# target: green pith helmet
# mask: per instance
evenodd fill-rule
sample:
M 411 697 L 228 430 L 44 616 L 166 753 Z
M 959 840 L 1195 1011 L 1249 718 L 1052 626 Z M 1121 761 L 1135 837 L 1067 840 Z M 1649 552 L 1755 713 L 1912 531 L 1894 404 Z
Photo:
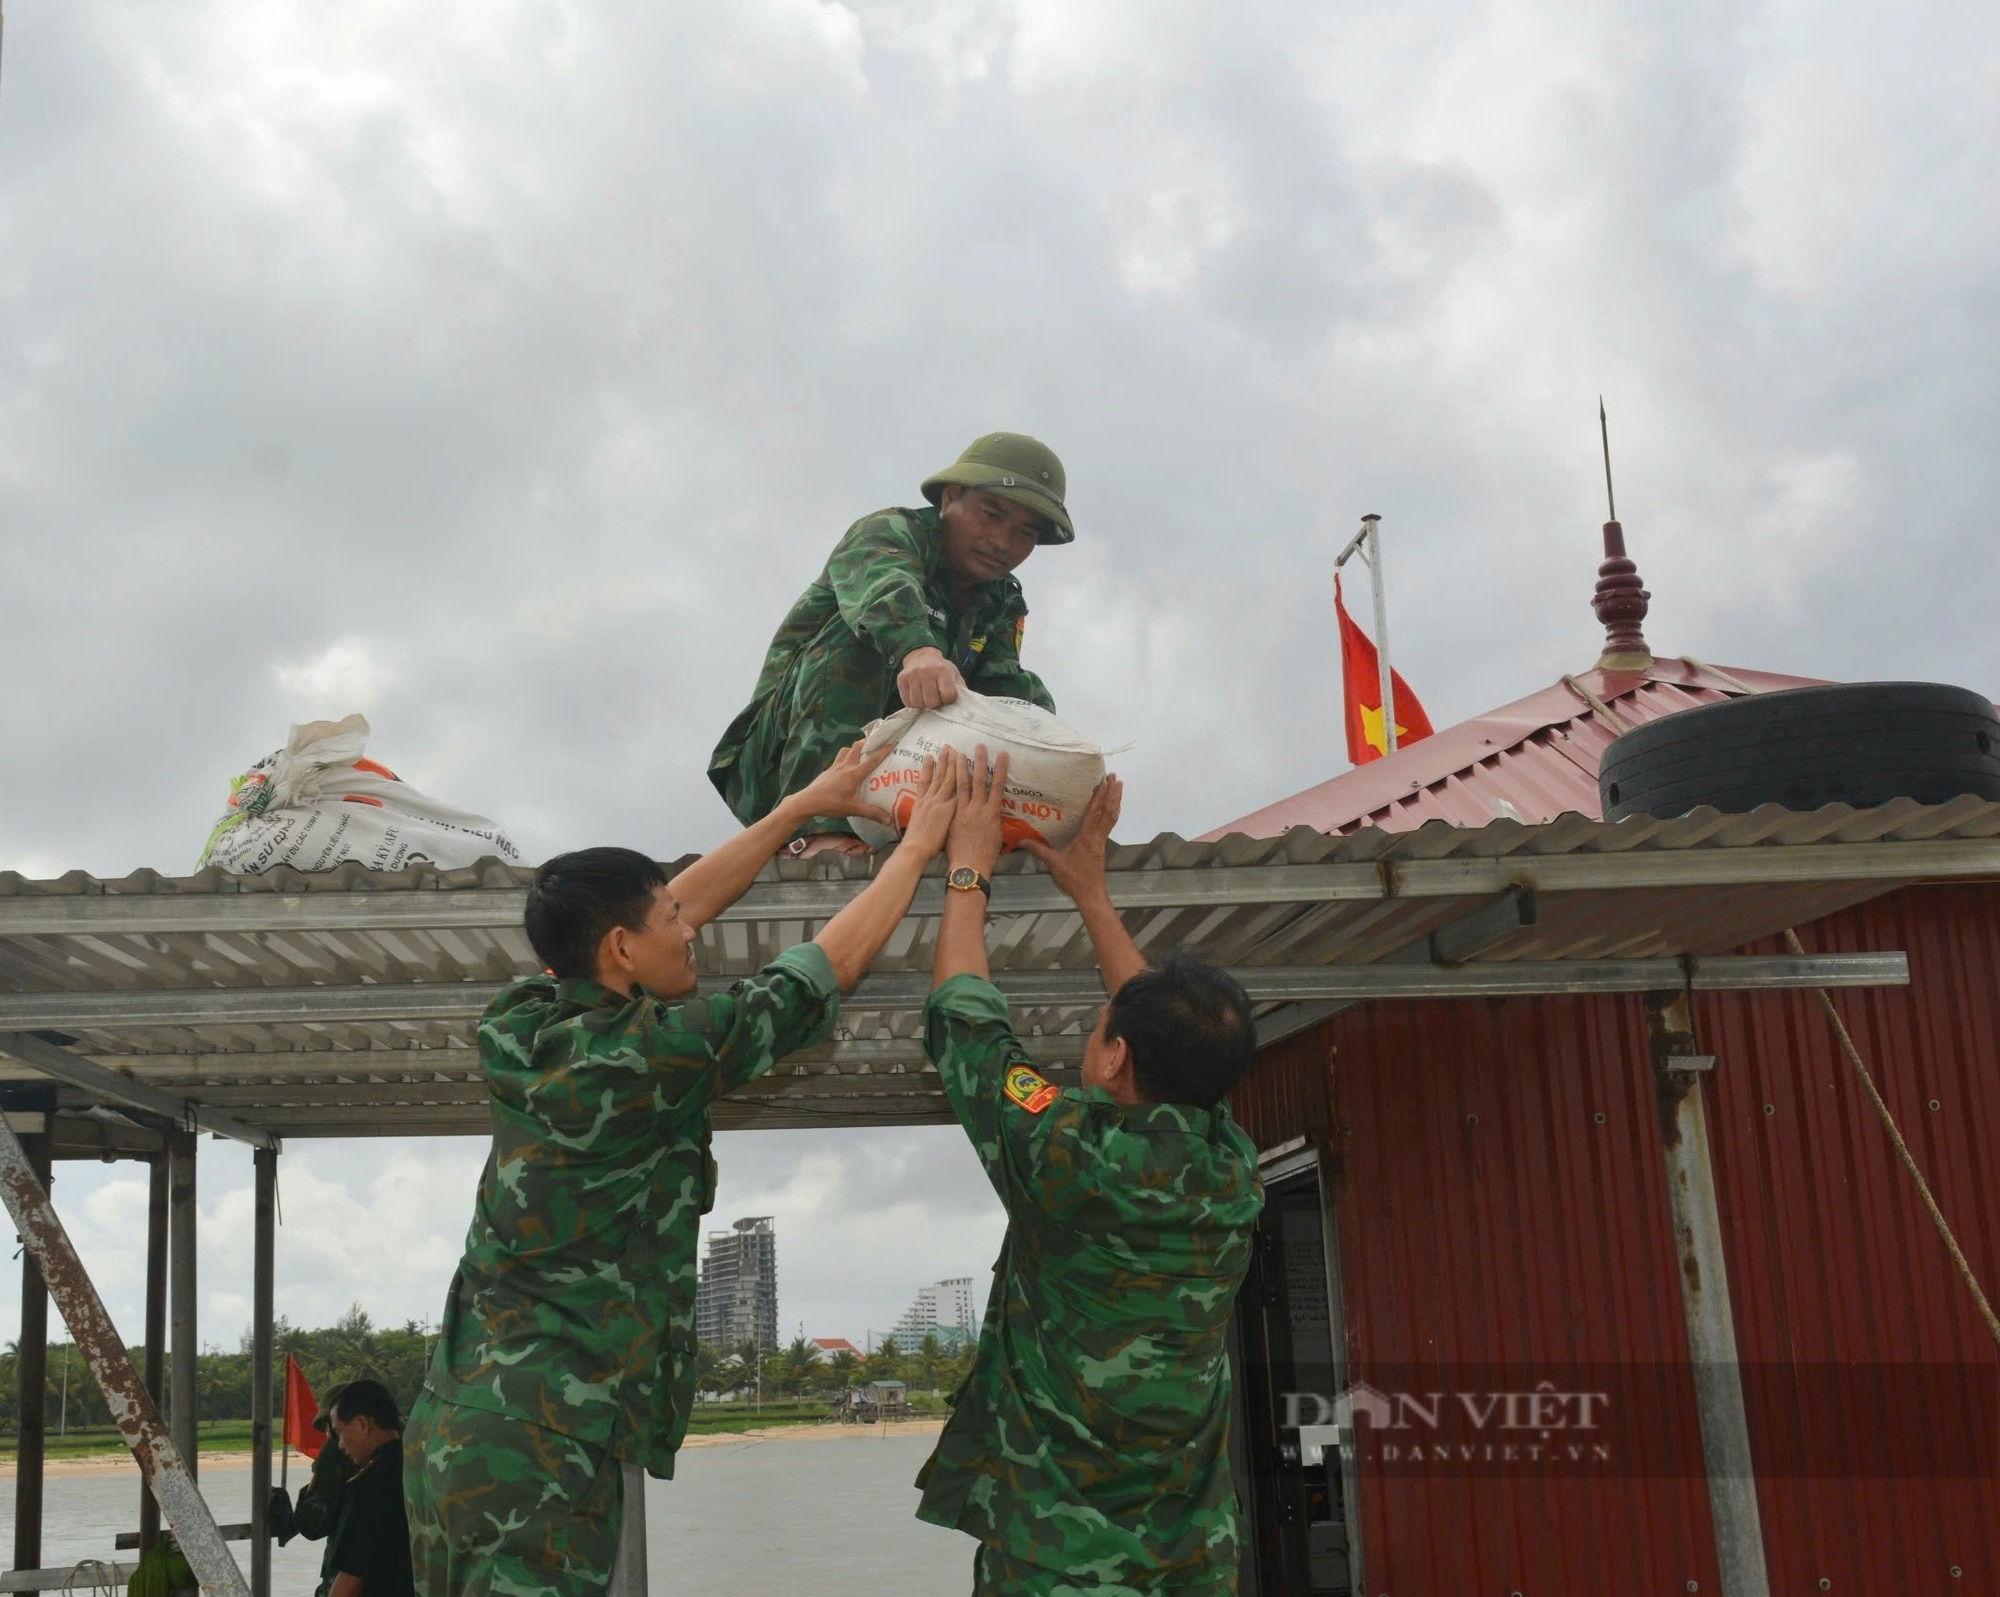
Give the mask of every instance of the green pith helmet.
M 1066 476 L 1060 459 L 1046 445 L 1027 435 L 999 432 L 977 437 L 953 464 L 932 475 L 921 485 L 925 497 L 936 506 L 946 485 L 982 489 L 1026 507 L 1044 518 L 1046 524 L 1039 544 L 1064 544 L 1074 541 L 1075 531 L 1064 503 Z

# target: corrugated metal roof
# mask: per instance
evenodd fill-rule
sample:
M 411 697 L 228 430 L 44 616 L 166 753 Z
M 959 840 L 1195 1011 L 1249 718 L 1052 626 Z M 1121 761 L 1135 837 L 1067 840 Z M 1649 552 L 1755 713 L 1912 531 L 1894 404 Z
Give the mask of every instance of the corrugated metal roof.
M 81 1039 L 77 1051 L 266 1130 L 292 1135 L 476 1131 L 485 1128 L 484 1090 L 471 1044 L 477 1012 L 496 985 L 535 966 L 519 925 L 527 872 L 492 863 L 464 873 L 418 867 L 391 878 L 349 868 L 323 876 L 67 877 L 37 883 L 0 873 L 0 1032 L 52 1027 Z M 1396 978 L 1421 940 L 1520 886 L 1534 890 L 1539 919 L 1478 952 L 1472 974 L 1500 962 L 1637 959 L 1714 954 L 1917 879 L 2000 874 L 2000 805 L 1969 801 L 1929 808 L 1905 802 L 1862 813 L 1846 809 L 1603 823 L 1572 814 L 1545 825 L 1489 824 L 1189 842 L 1170 835 L 1113 851 L 1112 890 L 1143 949 L 1185 948 L 1291 994 L 1303 975 L 1377 965 Z M 768 1126 L 942 1121 L 949 1113 L 919 1047 L 921 1006 L 944 889 L 933 879 L 844 1013 L 837 1043 L 791 1061 L 721 1107 L 717 1124 Z M 1075 1060 L 1099 1002 L 1093 955 L 1075 912 L 1032 859 L 1008 858 L 996 876 L 990 948 L 1024 1036 L 1058 1071 Z M 866 884 L 867 860 L 775 861 L 740 903 L 702 931 L 700 967 L 715 982 L 746 975 L 813 931 Z
M 1568 815 L 1601 816 L 1597 776 L 1602 751 L 1625 729 L 1698 705 L 1732 697 L 1819 684 L 1816 680 L 1758 671 L 1717 668 L 1688 659 L 1658 659 L 1647 672 L 1606 672 L 1594 668 L 1487 714 L 1471 719 L 1204 834 L 1210 840 L 1237 832 L 1266 837 L 1298 825 L 1338 834 L 1368 828 L 1403 832 L 1436 820 L 1473 829 L 1510 814 L 1532 824 Z M 1610 722 L 1589 700 L 1610 710 Z

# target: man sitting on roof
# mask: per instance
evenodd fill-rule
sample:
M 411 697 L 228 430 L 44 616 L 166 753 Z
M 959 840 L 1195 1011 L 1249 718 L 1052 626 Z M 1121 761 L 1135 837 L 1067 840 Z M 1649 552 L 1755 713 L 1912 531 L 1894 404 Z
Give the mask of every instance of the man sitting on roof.
M 977 438 L 956 461 L 921 484 L 932 508 L 881 510 L 854 523 L 774 634 L 751 701 L 726 730 L 711 759 L 709 777 L 740 821 L 752 824 L 812 777 L 871 721 L 906 707 L 937 708 L 954 701 L 961 687 L 1056 708 L 1040 678 L 1022 666 L 1019 652 L 1028 609 L 1013 571 L 1041 544 L 1068 544 L 1075 533 L 1064 503 L 1065 473 L 1055 452 L 1024 434 L 996 433 Z M 863 851 L 845 817 L 819 817 L 802 822 L 795 847 L 802 853 L 826 847 Z
M 1000 853 L 1005 757 L 990 772 L 980 749 L 946 847 L 951 870 L 926 1016 L 926 1049 L 1009 1217 L 972 1371 L 920 1477 L 920 1518 L 976 1536 L 974 1595 L 1137 1597 L 1158 1592 L 1213 1597 L 1235 1592 L 1243 1540 L 1227 1456 L 1230 1392 L 1225 1337 L 1263 1201 L 1254 1148 L 1221 1101 L 1255 1054 L 1250 1001 L 1228 974 L 1177 955 L 1150 969 L 1111 904 L 1103 860 L 1123 790 L 1109 777 L 1093 797 L 1077 839 L 1061 852 L 1027 841 L 1080 911 L 1110 996 L 1086 1044 L 1080 1089 L 1058 1089 L 1039 1075 L 1010 1025 L 1006 1000 L 989 979 L 985 939 L 986 881 Z
M 833 1029 L 842 991 L 857 983 L 905 914 L 925 863 L 939 851 L 956 800 L 955 768 L 930 773 L 899 845 L 866 888 L 817 934 L 722 993 L 696 997 L 695 932 L 737 900 L 784 839 L 810 816 L 850 814 L 870 767 L 856 747 L 767 817 L 669 881 L 657 863 L 628 849 L 599 848 L 558 856 L 540 867 L 524 907 L 526 935 L 547 972 L 511 982 L 487 1008 L 477 1035 L 495 1127 L 464 1255 L 449 1290 L 439 1342 L 408 1426 L 405 1480 L 418 1591 L 428 1597 L 604 1591 L 619 1541 L 621 1461 L 670 1479 L 694 1394 L 697 1225 L 716 1193 L 709 1105 Z

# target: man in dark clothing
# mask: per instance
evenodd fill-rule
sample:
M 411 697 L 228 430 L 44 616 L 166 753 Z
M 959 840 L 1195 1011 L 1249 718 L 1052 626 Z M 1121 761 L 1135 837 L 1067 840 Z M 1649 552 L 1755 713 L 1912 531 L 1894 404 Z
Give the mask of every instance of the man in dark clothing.
M 324 1392 L 311 1427 L 325 1438 L 311 1461 L 311 1476 L 301 1489 L 295 1506 L 286 1488 L 272 1487 L 268 1517 L 270 1530 L 282 1547 L 296 1535 L 310 1541 L 326 1541 L 338 1524 L 344 1489 L 353 1467 L 331 1433 L 331 1411 L 345 1387 L 337 1384 Z M 323 1594 L 330 1587 L 335 1574 L 331 1543 L 323 1551 L 318 1592 Z
M 365 1379 L 348 1383 L 331 1406 L 332 1435 L 352 1466 L 343 1487 L 328 1556 L 333 1579 L 320 1588 L 326 1597 L 414 1597 L 409 1530 L 404 1506 L 401 1431 L 403 1422 L 394 1398 L 380 1383 Z
M 331 1433 L 332 1409 L 346 1387 L 336 1384 L 323 1399 L 312 1427 L 327 1438 L 314 1458 L 308 1483 L 301 1489 L 296 1507 L 288 1507 L 287 1528 L 281 1534 L 281 1543 L 295 1533 L 309 1540 L 321 1540 L 329 1536 L 337 1523 L 343 1490 L 352 1466 Z M 323 1577 L 331 1577 L 331 1567 L 322 1570 Z

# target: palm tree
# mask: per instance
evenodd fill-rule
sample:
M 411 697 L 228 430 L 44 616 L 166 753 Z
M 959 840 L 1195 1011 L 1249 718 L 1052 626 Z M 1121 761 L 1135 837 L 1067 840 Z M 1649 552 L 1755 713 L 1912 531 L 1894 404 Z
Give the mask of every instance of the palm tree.
M 844 1389 L 852 1385 L 861 1364 L 861 1357 L 852 1348 L 842 1348 L 833 1353 L 827 1363 L 827 1368 L 839 1388 Z
M 893 1335 L 884 1339 L 881 1345 L 866 1359 L 865 1374 L 870 1381 L 900 1378 L 905 1361 Z
M 703 1342 L 697 1345 L 695 1385 L 696 1393 L 715 1397 L 727 1388 L 727 1362 L 721 1352 L 711 1344 Z
M 814 1383 L 814 1377 L 822 1360 L 822 1350 L 801 1335 L 785 1348 L 781 1359 L 784 1390 L 793 1397 L 803 1397 Z
M 944 1346 L 934 1331 L 926 1334 L 921 1341 L 916 1357 L 917 1371 L 923 1384 L 936 1394 L 939 1383 L 939 1372 L 947 1357 Z
M 724 1375 L 730 1390 L 739 1396 L 745 1392 L 761 1392 L 762 1359 L 760 1350 L 755 1339 L 740 1342 L 724 1362 Z

